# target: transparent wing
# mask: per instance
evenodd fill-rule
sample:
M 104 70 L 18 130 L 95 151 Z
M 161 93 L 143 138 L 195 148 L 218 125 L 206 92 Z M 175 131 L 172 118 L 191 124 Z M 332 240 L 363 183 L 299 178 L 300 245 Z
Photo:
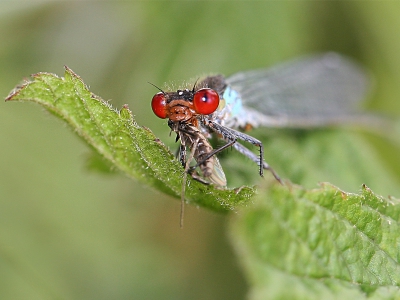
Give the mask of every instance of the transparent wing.
M 271 68 L 238 73 L 226 79 L 231 88 L 239 93 L 244 106 L 259 115 L 251 118 L 258 119 L 260 115 L 265 116 L 260 122 L 265 126 L 282 126 L 295 127 L 318 126 L 344 122 L 358 117 L 357 109 L 359 102 L 365 99 L 370 85 L 369 79 L 365 71 L 351 60 L 335 53 L 326 53 L 324 54 L 311 56 L 285 63 Z

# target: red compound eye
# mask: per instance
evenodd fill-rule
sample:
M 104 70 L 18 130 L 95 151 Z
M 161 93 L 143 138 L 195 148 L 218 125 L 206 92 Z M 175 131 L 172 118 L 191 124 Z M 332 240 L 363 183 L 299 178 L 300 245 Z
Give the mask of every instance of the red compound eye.
M 195 111 L 200 114 L 207 115 L 212 113 L 218 108 L 219 102 L 219 96 L 217 92 L 211 89 L 208 88 L 204 88 L 199 90 L 194 94 L 193 101 L 193 103 Z
M 161 91 L 153 96 L 151 104 L 153 112 L 154 112 L 156 116 L 163 119 L 167 118 L 167 112 L 166 107 L 167 105 L 165 97 L 163 93 Z

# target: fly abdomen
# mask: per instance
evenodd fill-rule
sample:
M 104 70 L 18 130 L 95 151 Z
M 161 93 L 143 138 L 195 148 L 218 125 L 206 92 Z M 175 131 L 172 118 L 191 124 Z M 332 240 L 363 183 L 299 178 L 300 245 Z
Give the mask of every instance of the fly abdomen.
M 201 171 L 203 176 L 209 180 L 210 182 L 219 186 L 226 186 L 226 180 L 225 175 L 217 157 L 214 155 L 209 156 L 215 151 L 208 142 L 206 138 L 201 134 L 201 139 L 195 153 L 194 157 Z
M 213 151 L 214 151 L 211 145 L 206 138 L 200 131 L 197 127 L 186 124 L 185 123 L 184 128 L 180 127 L 179 133 L 181 141 L 186 147 L 193 151 L 193 158 L 196 162 L 196 164 L 200 169 L 202 177 L 207 181 L 214 184 L 221 186 L 226 186 L 226 180 L 225 175 L 219 162 L 216 156 L 212 155 Z
M 212 173 L 212 171 L 214 164 L 215 157 L 213 156 L 207 158 L 207 157 L 213 150 L 213 149 L 206 139 L 202 136 L 199 136 L 197 147 L 194 154 L 194 158 L 199 165 L 200 169 L 201 170 L 204 177 L 210 177 Z

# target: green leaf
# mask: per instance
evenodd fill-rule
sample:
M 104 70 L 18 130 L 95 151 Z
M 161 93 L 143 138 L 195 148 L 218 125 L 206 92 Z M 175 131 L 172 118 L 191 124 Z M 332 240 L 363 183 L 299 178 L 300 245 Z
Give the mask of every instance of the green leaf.
M 102 174 L 115 174 L 116 172 L 115 168 L 112 164 L 112 163 L 105 159 L 98 153 L 94 151 L 91 151 L 86 157 L 85 167 L 89 170 L 92 171 L 96 171 Z
M 179 198 L 181 193 L 183 173 L 183 168 L 161 141 L 155 137 L 149 129 L 140 126 L 135 122 L 127 105 L 117 110 L 99 97 L 91 93 L 80 77 L 66 66 L 65 78 L 61 78 L 53 74 L 47 73 L 32 74 L 33 80 L 15 88 L 5 100 L 31 101 L 38 103 L 54 114 L 67 122 L 79 136 L 83 138 L 93 149 L 113 166 L 130 177 L 152 186 L 169 195 Z M 237 206 L 248 202 L 255 190 L 249 187 L 243 187 L 239 189 L 219 189 L 199 183 L 188 176 L 185 198 L 198 205 L 222 212 L 231 210 Z
M 196 204 L 222 213 L 239 207 L 239 213 L 232 223 L 232 239 L 248 273 L 252 288 L 251 299 L 328 299 L 358 297 L 387 298 L 400 296 L 398 288 L 400 283 L 399 249 L 399 202 L 393 198 L 389 201 L 376 196 L 364 186 L 360 195 L 346 193 L 328 184 L 317 190 L 309 190 L 296 186 L 272 186 L 260 193 L 255 204 L 244 208 L 255 192 L 253 188 L 245 187 L 233 190 L 216 188 L 199 183 L 188 176 L 186 198 Z M 97 153 L 88 161 L 91 167 L 106 171 L 116 170 L 179 199 L 182 187 L 183 168 L 163 143 L 148 129 L 137 124 L 127 105 L 117 110 L 97 96 L 91 93 L 80 77 L 67 67 L 64 78 L 48 73 L 33 74 L 33 81 L 29 81 L 13 90 L 6 100 L 38 102 L 52 113 L 67 122 L 75 131 Z
M 323 184 L 320 189 L 306 190 L 297 186 L 287 187 L 273 187 L 258 196 L 254 206 L 241 209 L 240 213 L 232 221 L 232 239 L 248 274 L 252 288 L 250 299 L 332 299 L 369 298 L 390 299 L 400 297 L 400 230 L 399 226 L 400 214 L 400 201 L 396 199 L 388 200 L 375 195 L 365 184 L 359 194 L 346 193 L 329 184 Z

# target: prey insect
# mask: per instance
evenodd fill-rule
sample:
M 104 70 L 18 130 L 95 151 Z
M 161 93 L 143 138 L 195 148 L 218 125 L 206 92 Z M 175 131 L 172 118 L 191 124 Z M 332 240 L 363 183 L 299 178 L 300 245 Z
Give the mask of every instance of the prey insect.
M 372 116 L 358 113 L 357 106 L 365 96 L 369 85 L 368 77 L 362 68 L 350 60 L 336 53 L 327 53 L 311 56 L 285 63 L 272 68 L 237 73 L 227 78 L 221 75 L 209 76 L 197 81 L 191 88 L 168 92 L 161 90 L 152 98 L 152 108 L 157 117 L 168 119 L 168 124 L 172 131 L 176 133 L 176 141 L 180 141 L 179 159 L 185 170 L 185 177 L 188 173 L 195 179 L 206 184 L 213 184 L 222 187 L 226 186 L 226 178 L 216 155 L 227 148 L 232 147 L 258 164 L 260 177 L 266 169 L 281 183 L 280 177 L 264 160 L 264 148 L 261 141 L 243 132 L 248 129 L 261 126 L 270 127 L 303 128 L 345 124 L 371 124 Z M 226 142 L 223 146 L 213 149 L 208 140 L 215 134 Z M 238 140 L 257 146 L 259 150 L 258 155 L 242 144 Z M 191 151 L 187 158 L 187 150 Z M 194 165 L 189 165 L 194 160 Z

